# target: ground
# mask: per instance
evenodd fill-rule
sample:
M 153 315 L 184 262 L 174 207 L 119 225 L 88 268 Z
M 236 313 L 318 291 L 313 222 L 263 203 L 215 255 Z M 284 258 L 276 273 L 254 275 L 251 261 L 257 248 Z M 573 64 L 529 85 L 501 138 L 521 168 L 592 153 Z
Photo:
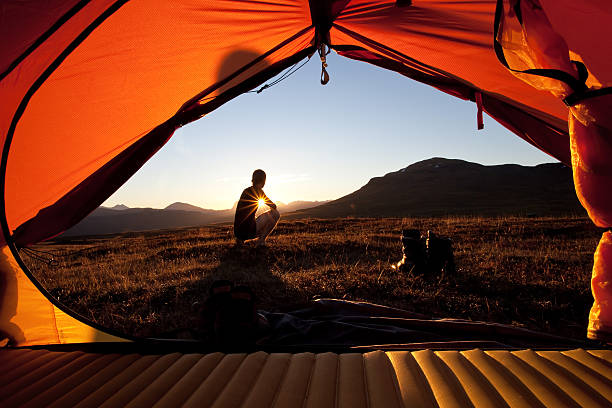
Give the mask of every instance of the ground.
M 58 264 L 50 266 L 24 254 L 23 258 L 50 293 L 82 315 L 104 326 L 137 336 L 156 336 L 196 324 L 197 312 L 213 280 L 226 279 L 249 286 L 256 292 L 258 308 L 273 311 L 288 310 L 319 296 L 372 302 L 405 309 L 435 317 L 451 317 L 504 323 L 584 339 L 591 303 L 590 278 L 594 252 L 601 234 L 586 217 L 554 218 L 451 218 L 338 219 L 282 221 L 269 239 L 268 248 L 257 248 L 252 242 L 239 249 L 234 246 L 231 224 L 177 230 L 55 240 L 34 248 L 54 253 Z M 401 258 L 401 228 L 432 230 L 453 240 L 458 273 L 454 279 L 426 278 L 391 269 L 390 265 Z

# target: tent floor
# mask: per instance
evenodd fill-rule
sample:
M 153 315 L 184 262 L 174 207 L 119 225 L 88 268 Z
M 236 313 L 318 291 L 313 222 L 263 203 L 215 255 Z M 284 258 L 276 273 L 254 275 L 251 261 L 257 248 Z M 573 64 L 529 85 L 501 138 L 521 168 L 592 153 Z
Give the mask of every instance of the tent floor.
M 93 353 L 80 350 L 56 351 L 45 349 L 22 348 L 0 350 L 0 407 L 90 407 L 95 406 L 174 407 L 178 406 L 253 407 L 421 407 L 482 406 L 539 407 L 612 406 L 612 351 L 575 349 L 564 351 L 503 350 L 377 351 L 362 353 L 268 353 L 264 352 L 224 354 L 217 352 L 204 354 L 175 352 L 162 354 L 118 353 Z

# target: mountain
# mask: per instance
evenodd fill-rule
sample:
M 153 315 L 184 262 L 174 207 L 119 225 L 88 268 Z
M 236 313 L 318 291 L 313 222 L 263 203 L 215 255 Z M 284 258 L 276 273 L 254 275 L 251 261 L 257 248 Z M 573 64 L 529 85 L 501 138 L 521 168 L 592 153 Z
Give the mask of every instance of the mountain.
M 310 217 L 338 217 L 355 216 L 360 217 L 470 215 L 494 216 L 503 215 L 538 215 L 585 214 L 575 194 L 571 169 L 561 163 L 543 164 L 535 166 L 524 166 L 513 164 L 487 166 L 456 159 L 432 158 L 411 165 L 398 171 L 374 178 L 355 192 L 320 206 L 292 213 L 289 218 Z
M 128 207 L 123 204 L 119 204 L 109 208 L 111 210 L 126 210 L 130 208 Z M 107 208 L 106 206 L 105 208 Z
M 120 211 L 100 207 L 80 222 L 66 231 L 62 236 L 95 235 L 139 231 L 166 229 L 204 225 L 214 223 L 233 220 L 233 212 L 229 210 L 209 210 L 209 212 L 173 210 L 146 208 L 132 208 Z
M 176 203 L 171 204 L 164 208 L 164 210 L 185 211 L 190 211 L 206 213 L 214 212 L 215 210 L 206 209 L 193 205 L 186 203 L 178 202 L 174 202 Z
M 571 169 L 561 163 L 543 164 L 535 166 L 524 166 L 513 164 L 487 166 L 456 159 L 432 158 L 371 180 L 357 191 L 333 201 L 326 202 L 296 201 L 286 204 L 278 202 L 278 209 L 286 219 L 344 217 L 390 217 L 468 215 L 492 216 L 509 215 L 534 215 L 541 216 L 585 213 L 575 195 Z M 176 202 L 163 209 L 143 208 L 129 208 L 123 205 L 111 207 L 100 207 L 79 223 L 65 232 L 65 236 L 92 235 L 186 227 L 233 221 L 235 209 L 219 210 L 206 209 L 186 203 Z
M 65 232 L 62 236 L 94 235 L 153 230 L 198 226 L 222 222 L 229 222 L 233 221 L 235 209 L 218 210 L 206 209 L 182 202 L 176 202 L 162 209 L 146 208 L 129 208 L 123 205 L 117 205 L 113 207 L 99 207 L 80 222 Z M 280 212 L 285 213 L 315 206 L 323 202 L 294 201 L 288 204 L 279 203 L 278 207 Z

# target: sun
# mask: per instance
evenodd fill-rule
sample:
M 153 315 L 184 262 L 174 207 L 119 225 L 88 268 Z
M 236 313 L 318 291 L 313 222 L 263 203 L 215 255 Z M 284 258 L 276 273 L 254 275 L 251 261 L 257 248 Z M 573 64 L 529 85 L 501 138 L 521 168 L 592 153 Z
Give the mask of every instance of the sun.
M 263 198 L 259 198 L 257 202 L 258 208 L 260 208 L 264 206 L 265 204 L 265 200 Z

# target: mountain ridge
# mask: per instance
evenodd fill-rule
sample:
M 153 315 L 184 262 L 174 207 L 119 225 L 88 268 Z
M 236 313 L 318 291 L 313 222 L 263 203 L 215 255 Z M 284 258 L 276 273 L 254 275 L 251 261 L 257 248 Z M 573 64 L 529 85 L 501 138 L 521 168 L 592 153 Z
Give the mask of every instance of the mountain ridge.
M 575 195 L 571 169 L 560 163 L 547 163 L 530 166 L 514 164 L 484 165 L 463 160 L 435 157 L 414 163 L 404 168 L 371 179 L 359 189 L 335 200 L 325 201 L 295 201 L 285 204 L 278 202 L 278 207 L 284 218 L 385 217 L 455 216 L 459 215 L 479 216 L 530 215 L 544 216 L 578 214 L 586 214 Z M 205 209 L 188 203 L 174 202 L 163 209 L 143 208 L 128 208 L 123 205 L 112 207 L 100 207 L 79 223 L 67 231 L 64 235 L 90 235 L 186 227 L 233 221 L 235 208 L 220 210 Z
M 575 194 L 571 169 L 561 163 L 546 163 L 533 166 L 525 166 L 516 164 L 484 165 L 463 160 L 436 157 L 414 163 L 402 169 L 372 178 L 358 190 L 331 202 L 293 214 L 294 217 L 389 217 L 475 215 L 491 216 L 512 215 L 536 215 L 585 214 Z
M 164 210 L 183 211 L 192 211 L 197 212 L 208 213 L 217 210 L 207 209 L 187 203 L 181 202 L 175 202 L 163 208 Z
M 165 229 L 199 226 L 209 224 L 233 221 L 235 208 L 219 210 L 205 209 L 191 204 L 180 202 L 175 202 L 163 208 L 156 208 L 128 207 L 122 204 L 111 207 L 100 206 L 78 223 L 63 233 L 62 236 L 96 235 Z M 278 210 L 283 214 L 321 204 L 328 201 L 306 201 L 302 200 L 286 204 L 279 202 Z

